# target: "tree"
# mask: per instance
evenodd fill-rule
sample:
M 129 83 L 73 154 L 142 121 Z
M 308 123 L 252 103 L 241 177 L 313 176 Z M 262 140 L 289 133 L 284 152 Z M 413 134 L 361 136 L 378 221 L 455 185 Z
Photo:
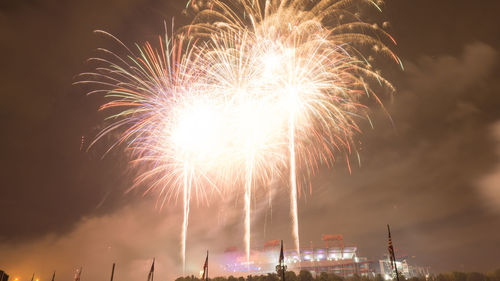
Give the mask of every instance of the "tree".
M 486 276 L 483 274 L 476 272 L 469 272 L 471 273 L 467 273 L 467 277 L 466 281 L 484 281 L 486 280 Z
M 447 274 L 438 274 L 436 277 L 436 281 L 452 281 L 452 278 Z
M 344 281 L 344 278 L 333 273 L 329 273 L 328 276 L 328 281 Z
M 329 281 L 328 274 L 325 272 L 321 272 L 319 276 L 318 281 Z
M 490 281 L 500 281 L 500 269 L 498 269 L 494 271 L 489 273 L 488 276 L 488 277 Z
M 357 274 L 353 274 L 352 276 L 348 277 L 348 279 L 346 280 L 351 281 L 361 281 L 361 277 Z
M 301 270 L 298 277 L 299 281 L 313 281 L 314 279 L 312 275 L 309 271 L 305 270 Z
M 463 272 L 452 272 L 451 276 L 453 279 L 453 281 L 466 281 L 467 279 L 467 274 Z
M 251 276 L 251 280 L 254 281 L 266 281 L 265 278 L 266 277 L 261 275 L 257 275 L 255 276 Z
M 280 279 L 276 273 L 268 273 L 266 277 L 266 280 L 269 281 L 279 281 Z
M 298 278 L 295 272 L 291 271 L 286 271 L 285 273 L 285 277 L 286 281 L 298 281 Z

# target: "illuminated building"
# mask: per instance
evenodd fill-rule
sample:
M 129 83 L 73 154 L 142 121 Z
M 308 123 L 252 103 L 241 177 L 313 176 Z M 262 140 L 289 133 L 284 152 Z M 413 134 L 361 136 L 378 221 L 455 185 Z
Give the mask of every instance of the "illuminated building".
M 300 249 L 300 259 L 295 250 L 285 250 L 285 262 L 288 271 L 293 271 L 297 273 L 301 270 L 307 270 L 314 274 L 318 274 L 322 272 L 333 273 L 343 277 L 351 276 L 355 274 L 363 276 L 376 274 L 373 266 L 373 262 L 363 257 L 357 256 L 357 246 L 345 246 L 341 235 L 323 235 L 323 240 L 326 246 L 317 248 L 312 246 Z M 252 251 L 249 262 L 246 261 L 246 257 L 233 249 L 226 251 L 223 262 L 224 266 L 223 270 L 228 274 L 237 275 L 252 275 L 265 274 L 275 272 L 275 268 L 279 257 L 279 241 L 276 240 L 267 242 L 262 250 L 258 250 Z
M 422 276 L 427 277 L 429 276 L 429 268 L 413 265 L 408 262 L 408 256 L 401 256 L 396 258 L 396 262 L 395 263 L 399 273 L 403 275 L 407 278 L 418 277 Z M 376 272 L 379 273 L 383 276 L 385 280 L 392 280 L 395 275 L 390 262 L 388 255 L 385 255 L 383 259 L 379 260 L 379 267 Z

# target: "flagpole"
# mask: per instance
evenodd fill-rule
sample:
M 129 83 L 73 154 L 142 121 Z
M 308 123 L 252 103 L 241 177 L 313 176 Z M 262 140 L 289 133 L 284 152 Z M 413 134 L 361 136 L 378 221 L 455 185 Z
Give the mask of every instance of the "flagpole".
M 204 281 L 208 281 L 208 262 L 209 252 L 207 249 L 207 253 L 204 265 L 203 266 L 203 273 L 201 277 L 201 280 Z
M 284 262 L 283 244 L 283 240 L 281 240 L 281 259 L 280 263 L 282 267 L 282 281 L 285 281 L 285 274 L 286 268 Z
M 53 272 L 52 280 L 50 281 L 55 281 L 55 275 L 56 271 Z
M 155 258 L 153 258 L 152 266 L 151 267 L 150 272 L 149 272 L 147 281 L 153 281 L 154 277 L 154 270 Z
M 396 260 L 394 250 L 392 243 L 391 233 L 390 231 L 390 227 L 388 223 L 387 226 L 388 231 L 389 249 L 389 253 L 391 261 L 391 266 L 393 261 L 394 263 L 394 268 L 396 273 L 396 277 L 397 281 L 399 281 L 399 275 L 398 273 Z
M 112 268 L 111 276 L 110 281 L 113 281 L 115 268 L 115 263 L 113 263 Z
M 278 276 L 280 276 L 282 281 L 285 281 L 285 278 L 286 266 L 284 263 L 284 259 L 283 244 L 283 240 L 281 240 L 281 246 L 279 259 L 279 263 L 276 267 L 276 270 L 278 274 Z

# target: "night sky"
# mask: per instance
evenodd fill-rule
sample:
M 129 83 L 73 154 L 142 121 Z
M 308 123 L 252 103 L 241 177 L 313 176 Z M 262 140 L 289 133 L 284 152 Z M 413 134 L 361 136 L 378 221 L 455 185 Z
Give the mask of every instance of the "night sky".
M 150 261 L 155 256 L 158 263 L 156 275 L 163 279 L 178 276 L 181 271 L 179 239 L 182 216 L 182 202 L 170 202 L 161 210 L 155 207 L 155 195 L 142 196 L 143 189 L 124 193 L 133 183 L 134 171 L 128 168 L 127 159 L 122 150 L 115 150 L 103 157 L 108 142 L 101 143 L 87 153 L 80 150 L 82 135 L 87 143 L 99 132 L 105 115 L 97 112 L 103 96 L 85 96 L 89 88 L 72 85 L 79 73 L 93 69 L 85 60 L 96 55 L 95 48 L 116 46 L 109 40 L 92 32 L 100 28 L 118 37 L 127 45 L 156 39 L 164 30 L 164 19 L 169 26 L 173 15 L 177 27 L 189 21 L 181 14 L 185 1 L 133 0 L 86 1 L 18 0 L 0 2 L 0 30 L 1 82 L 0 119 L 2 123 L 0 143 L 0 267 L 12 276 L 27 280 L 34 271 L 41 280 L 47 280 L 56 269 L 60 278 L 69 279 L 75 269 L 83 265 L 85 280 L 108 278 L 112 262 L 117 262 L 117 278 L 124 281 L 145 278 Z M 342 160 L 330 169 L 321 169 L 312 180 L 312 193 L 306 192 L 300 197 L 299 210 L 302 245 L 322 245 L 321 234 L 343 234 L 347 243 L 358 245 L 360 255 L 377 260 L 386 250 L 386 223 L 393 227 L 393 240 L 399 253 L 409 255 L 413 263 L 430 266 L 433 272 L 457 270 L 486 271 L 500 267 L 500 57 L 500 27 L 498 23 L 499 1 L 429 0 L 387 0 L 378 19 L 390 22 L 389 31 L 399 44 L 394 49 L 405 65 L 404 72 L 393 65 L 382 65 L 382 72 L 397 86 L 396 94 L 381 96 L 394 123 L 379 108 L 373 111 L 374 129 L 363 123 L 361 166 L 355 165 L 351 175 Z M 188 272 L 197 273 L 203 264 L 203 251 L 208 247 L 216 254 L 231 246 L 243 247 L 242 198 L 236 197 L 193 206 L 188 239 Z M 252 222 L 254 245 L 259 247 L 267 240 L 284 239 L 286 244 L 292 246 L 288 209 L 288 193 L 275 193 L 272 207 L 255 199 L 255 214 Z

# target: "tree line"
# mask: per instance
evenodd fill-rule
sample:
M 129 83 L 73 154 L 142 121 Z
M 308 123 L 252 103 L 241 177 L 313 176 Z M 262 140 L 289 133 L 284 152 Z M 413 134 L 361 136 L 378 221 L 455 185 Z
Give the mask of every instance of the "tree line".
M 500 268 L 489 273 L 471 272 L 458 272 L 456 271 L 449 273 L 432 274 L 426 278 L 425 276 L 407 278 L 403 275 L 400 275 L 399 281 L 500 281 Z M 298 275 L 292 271 L 287 271 L 285 275 L 286 281 L 386 281 L 379 273 L 372 277 L 355 275 L 348 277 L 342 277 L 332 273 L 323 272 L 319 274 L 313 274 L 310 272 L 302 269 Z M 263 275 L 251 275 L 244 277 L 236 277 L 232 276 L 224 277 L 218 277 L 210 278 L 209 281 L 280 281 L 279 276 L 275 273 L 270 273 Z M 175 279 L 175 281 L 204 281 L 199 278 L 192 275 Z M 392 279 L 395 281 L 396 278 Z

